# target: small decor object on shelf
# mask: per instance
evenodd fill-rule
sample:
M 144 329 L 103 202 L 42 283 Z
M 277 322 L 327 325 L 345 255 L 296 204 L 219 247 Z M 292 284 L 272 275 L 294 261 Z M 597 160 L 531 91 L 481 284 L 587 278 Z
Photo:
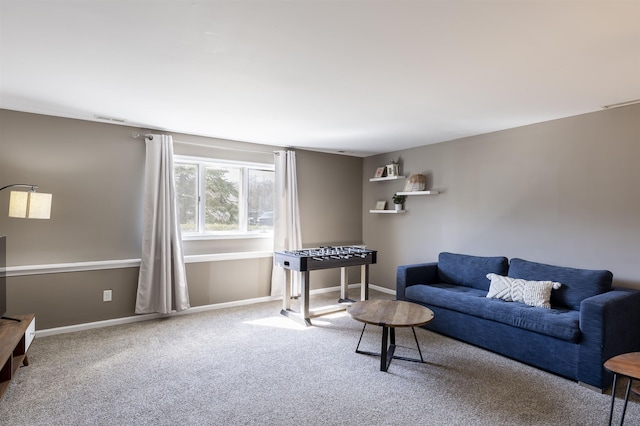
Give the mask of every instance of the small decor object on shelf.
M 387 202 L 383 200 L 384 201 L 377 201 L 376 205 L 375 210 L 384 210 L 386 207 Z
M 426 187 L 426 177 L 421 174 L 413 174 L 408 178 L 403 192 L 423 191 Z
M 394 194 L 393 199 L 394 204 L 395 208 L 396 211 L 400 211 L 403 210 L 403 204 L 406 200 L 406 196 L 402 195 Z
M 377 168 L 374 178 L 380 178 L 386 176 L 386 167 L 384 166 L 380 167 Z
M 399 164 L 397 163 L 393 160 L 391 160 L 389 164 L 386 167 L 387 176 L 391 177 L 392 176 L 398 176 L 399 174 Z

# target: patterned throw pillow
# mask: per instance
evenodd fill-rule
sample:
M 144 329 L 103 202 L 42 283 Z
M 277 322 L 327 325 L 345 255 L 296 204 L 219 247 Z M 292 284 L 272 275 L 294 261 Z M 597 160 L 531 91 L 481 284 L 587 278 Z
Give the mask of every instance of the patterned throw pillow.
M 506 301 L 520 302 L 533 307 L 551 308 L 550 301 L 551 293 L 552 289 L 559 289 L 562 284 L 557 282 L 547 281 L 530 281 L 497 275 L 493 273 L 490 273 L 485 276 L 491 281 L 489 291 L 485 297 L 499 299 Z

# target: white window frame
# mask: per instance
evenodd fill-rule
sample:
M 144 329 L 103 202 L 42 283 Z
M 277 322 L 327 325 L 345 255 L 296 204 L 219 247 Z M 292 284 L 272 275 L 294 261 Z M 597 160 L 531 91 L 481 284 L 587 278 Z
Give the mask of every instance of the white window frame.
M 182 231 L 182 240 L 223 239 L 248 238 L 273 238 L 273 230 L 269 231 L 252 231 L 247 228 L 248 222 L 248 170 L 254 170 L 275 171 L 275 164 L 218 159 L 202 157 L 179 155 L 174 155 L 173 164 L 180 164 L 193 165 L 197 166 L 197 171 L 198 175 L 197 182 L 197 203 L 198 203 L 196 216 L 197 224 L 197 231 Z M 241 173 L 239 193 L 239 214 L 240 230 L 236 231 L 205 231 L 205 218 L 203 206 L 203 199 L 205 180 L 205 166 L 222 167 L 228 166 L 241 168 Z

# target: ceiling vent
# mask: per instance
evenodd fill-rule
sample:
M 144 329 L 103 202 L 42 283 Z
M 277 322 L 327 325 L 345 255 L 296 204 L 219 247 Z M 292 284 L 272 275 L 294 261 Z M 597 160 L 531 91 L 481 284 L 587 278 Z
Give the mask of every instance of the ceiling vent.
M 94 118 L 98 120 L 113 122 L 120 123 L 126 123 L 126 120 L 117 118 L 104 116 L 94 115 Z

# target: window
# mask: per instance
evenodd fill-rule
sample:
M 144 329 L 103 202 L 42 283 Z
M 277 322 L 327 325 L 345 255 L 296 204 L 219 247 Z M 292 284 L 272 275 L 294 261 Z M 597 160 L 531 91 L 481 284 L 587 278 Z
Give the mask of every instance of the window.
M 179 220 L 182 233 L 186 236 L 206 235 L 215 236 L 269 233 L 273 230 L 274 165 L 237 162 L 180 156 L 176 155 L 174 159 L 174 167 Z

